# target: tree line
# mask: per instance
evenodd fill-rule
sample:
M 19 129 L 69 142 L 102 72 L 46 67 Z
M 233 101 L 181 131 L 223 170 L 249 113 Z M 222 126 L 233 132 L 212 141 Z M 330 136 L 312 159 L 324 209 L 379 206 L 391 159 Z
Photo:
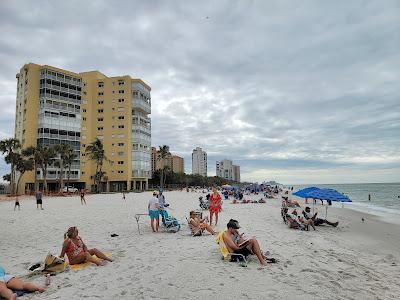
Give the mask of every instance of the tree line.
M 0 151 L 4 156 L 5 162 L 11 166 L 11 172 L 3 176 L 3 180 L 10 182 L 10 193 L 14 195 L 19 193 L 18 187 L 23 174 L 29 171 L 34 171 L 34 188 L 35 192 L 39 190 L 39 181 L 37 177 L 37 172 L 39 168 L 43 171 L 43 185 L 42 189 L 44 193 L 48 192 L 47 175 L 49 166 L 54 166 L 60 169 L 60 174 L 58 180 L 60 191 L 63 187 L 64 183 L 64 170 L 67 169 L 67 192 L 69 187 L 71 174 L 71 168 L 74 160 L 78 157 L 73 148 L 68 144 L 58 144 L 53 146 L 45 145 L 30 146 L 23 149 L 19 140 L 15 138 L 11 138 L 0 141 Z M 93 178 L 97 193 L 98 192 L 100 183 L 105 174 L 102 169 L 103 162 L 107 160 L 102 142 L 97 139 L 87 146 L 85 152 L 91 160 L 95 161 L 96 165 L 96 172 Z

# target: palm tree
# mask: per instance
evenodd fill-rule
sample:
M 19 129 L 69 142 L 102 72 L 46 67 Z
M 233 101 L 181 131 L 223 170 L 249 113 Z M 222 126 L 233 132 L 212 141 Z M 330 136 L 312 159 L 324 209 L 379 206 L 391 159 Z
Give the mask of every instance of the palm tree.
M 11 194 L 14 194 L 15 190 L 15 183 L 16 169 L 15 167 L 17 162 L 19 158 L 16 152 L 21 148 L 21 145 L 19 140 L 14 138 L 11 138 L 0 141 L 0 150 L 2 154 L 6 154 L 5 159 L 6 163 L 11 165 L 11 173 L 10 182 L 11 190 Z
M 162 165 L 161 167 L 160 184 L 160 188 L 163 188 L 164 176 L 164 171 L 165 159 L 170 155 L 169 150 L 169 146 L 165 145 L 161 146 L 159 146 L 157 160 L 161 161 Z
M 18 197 L 18 189 L 20 181 L 21 180 L 23 175 L 26 171 L 30 171 L 34 169 L 33 163 L 34 165 L 34 163 L 32 159 L 23 159 L 19 154 L 20 158 L 16 164 L 16 172 L 17 170 L 19 172 L 19 176 L 16 187 L 16 194 Z
M 40 166 L 42 161 L 41 151 L 41 147 L 40 145 L 37 147 L 31 146 L 24 149 L 22 151 L 23 156 L 29 157 L 31 158 L 33 162 L 34 172 L 34 189 L 36 193 L 38 190 L 37 170 L 39 166 Z
M 70 180 L 71 166 L 73 162 L 77 157 L 77 155 L 72 147 L 69 147 L 64 156 L 63 163 L 65 167 L 68 167 L 67 178 L 67 192 L 69 192 Z
M 96 172 L 94 178 L 94 183 L 96 190 L 96 192 L 99 192 L 99 187 L 101 180 L 105 173 L 102 171 L 103 163 L 105 160 L 107 161 L 103 144 L 97 137 L 96 140 L 87 146 L 86 149 L 85 153 L 89 154 L 89 159 L 95 161 L 96 165 Z
M 43 145 L 39 147 L 38 146 L 41 158 L 40 162 L 40 166 L 43 172 L 43 192 L 49 191 L 48 190 L 47 183 L 47 170 L 49 165 L 54 159 L 56 154 L 54 148 L 47 145 Z
M 72 150 L 72 152 L 74 151 L 70 145 L 68 144 L 59 144 L 55 146 L 54 149 L 56 153 L 59 157 L 57 161 L 60 169 L 60 174 L 59 181 L 60 191 L 63 187 L 63 177 L 65 162 L 68 152 Z M 67 192 L 68 190 L 68 188 L 69 184 L 67 187 Z

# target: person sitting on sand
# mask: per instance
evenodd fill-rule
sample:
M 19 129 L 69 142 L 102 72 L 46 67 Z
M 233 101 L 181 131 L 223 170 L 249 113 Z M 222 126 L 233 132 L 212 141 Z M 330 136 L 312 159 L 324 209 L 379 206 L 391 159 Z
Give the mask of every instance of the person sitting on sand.
M 323 224 L 327 224 L 333 226 L 333 227 L 337 227 L 339 223 L 340 222 L 331 222 L 325 219 L 317 218 L 317 212 L 313 215 L 312 216 L 310 207 L 306 207 L 302 212 L 303 215 L 306 220 L 311 220 L 313 221 L 313 225 L 318 226 Z
M 45 291 L 44 288 L 32 283 L 25 282 L 20 279 L 10 275 L 6 274 L 5 269 L 0 265 L 0 298 L 11 299 L 17 299 L 17 295 L 12 291 L 20 291 L 35 292 L 37 291 L 41 293 Z
M 213 235 L 217 234 L 207 222 L 207 219 L 205 218 L 200 219 L 196 216 L 195 211 L 190 211 L 190 217 L 189 222 L 188 222 L 191 229 L 193 236 L 200 236 L 203 234 L 204 230 L 206 230 L 211 234 Z
M 66 254 L 71 265 L 75 264 L 79 264 L 87 262 L 92 262 L 99 266 L 104 264 L 104 260 L 112 262 L 113 260 L 104 254 L 96 248 L 88 249 L 78 234 L 78 229 L 75 227 L 70 227 L 65 235 L 65 238 L 60 256 L 63 259 Z M 96 255 L 98 259 L 92 257 L 92 255 Z
M 275 259 L 268 259 L 262 252 L 259 245 L 258 241 L 254 238 L 246 240 L 243 239 L 243 235 L 239 234 L 238 230 L 240 227 L 238 221 L 230 219 L 227 225 L 227 231 L 224 232 L 223 237 L 224 242 L 227 248 L 230 253 L 240 254 L 246 257 L 251 254 L 256 255 L 259 260 L 260 264 L 264 266 L 268 262 L 275 262 Z

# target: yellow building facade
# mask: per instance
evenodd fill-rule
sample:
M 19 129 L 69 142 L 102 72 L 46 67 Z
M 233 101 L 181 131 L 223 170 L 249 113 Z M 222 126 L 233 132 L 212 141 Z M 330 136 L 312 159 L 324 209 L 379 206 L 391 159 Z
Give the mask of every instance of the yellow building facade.
M 150 87 L 140 79 L 135 79 L 128 76 L 109 77 L 97 71 L 76 73 L 44 65 L 28 64 L 23 66 L 17 76 L 18 83 L 16 109 L 15 137 L 21 141 L 23 148 L 40 144 L 53 146 L 61 143 L 70 144 L 76 152 L 77 158 L 72 165 L 71 172 L 71 185 L 79 188 L 94 189 L 94 177 L 96 170 L 96 164 L 90 160 L 86 152 L 87 146 L 97 138 L 102 141 L 107 159 L 103 164 L 104 175 L 100 190 L 105 191 L 140 190 L 147 189 L 149 179 L 151 175 L 151 107 Z M 47 178 L 50 190 L 58 189 L 57 183 L 61 175 L 59 169 L 54 165 L 50 165 Z M 20 190 L 33 190 L 34 172 L 26 172 L 21 180 Z M 39 183 L 43 181 L 43 174 L 38 170 Z M 65 170 L 62 178 L 68 177 Z

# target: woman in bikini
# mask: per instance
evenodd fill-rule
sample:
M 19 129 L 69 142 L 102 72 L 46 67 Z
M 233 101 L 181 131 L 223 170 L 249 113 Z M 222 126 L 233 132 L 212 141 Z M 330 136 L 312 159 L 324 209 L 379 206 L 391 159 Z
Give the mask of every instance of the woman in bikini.
M 212 192 L 212 193 L 210 196 L 210 205 L 209 209 L 210 215 L 210 225 L 212 225 L 213 216 L 215 213 L 215 220 L 216 218 L 215 224 L 217 227 L 218 219 L 218 215 L 221 210 L 222 200 L 220 195 L 215 187 L 213 187 Z
M 90 262 L 94 263 L 99 266 L 104 264 L 103 260 L 112 262 L 113 260 L 95 248 L 93 249 L 88 249 L 84 243 L 81 239 L 78 234 L 78 229 L 75 227 L 70 227 L 66 234 L 66 238 L 64 241 L 60 257 L 64 259 L 65 253 L 66 254 L 71 265 L 76 264 L 84 263 L 86 262 Z M 96 255 L 99 259 L 93 258 L 92 255 Z

